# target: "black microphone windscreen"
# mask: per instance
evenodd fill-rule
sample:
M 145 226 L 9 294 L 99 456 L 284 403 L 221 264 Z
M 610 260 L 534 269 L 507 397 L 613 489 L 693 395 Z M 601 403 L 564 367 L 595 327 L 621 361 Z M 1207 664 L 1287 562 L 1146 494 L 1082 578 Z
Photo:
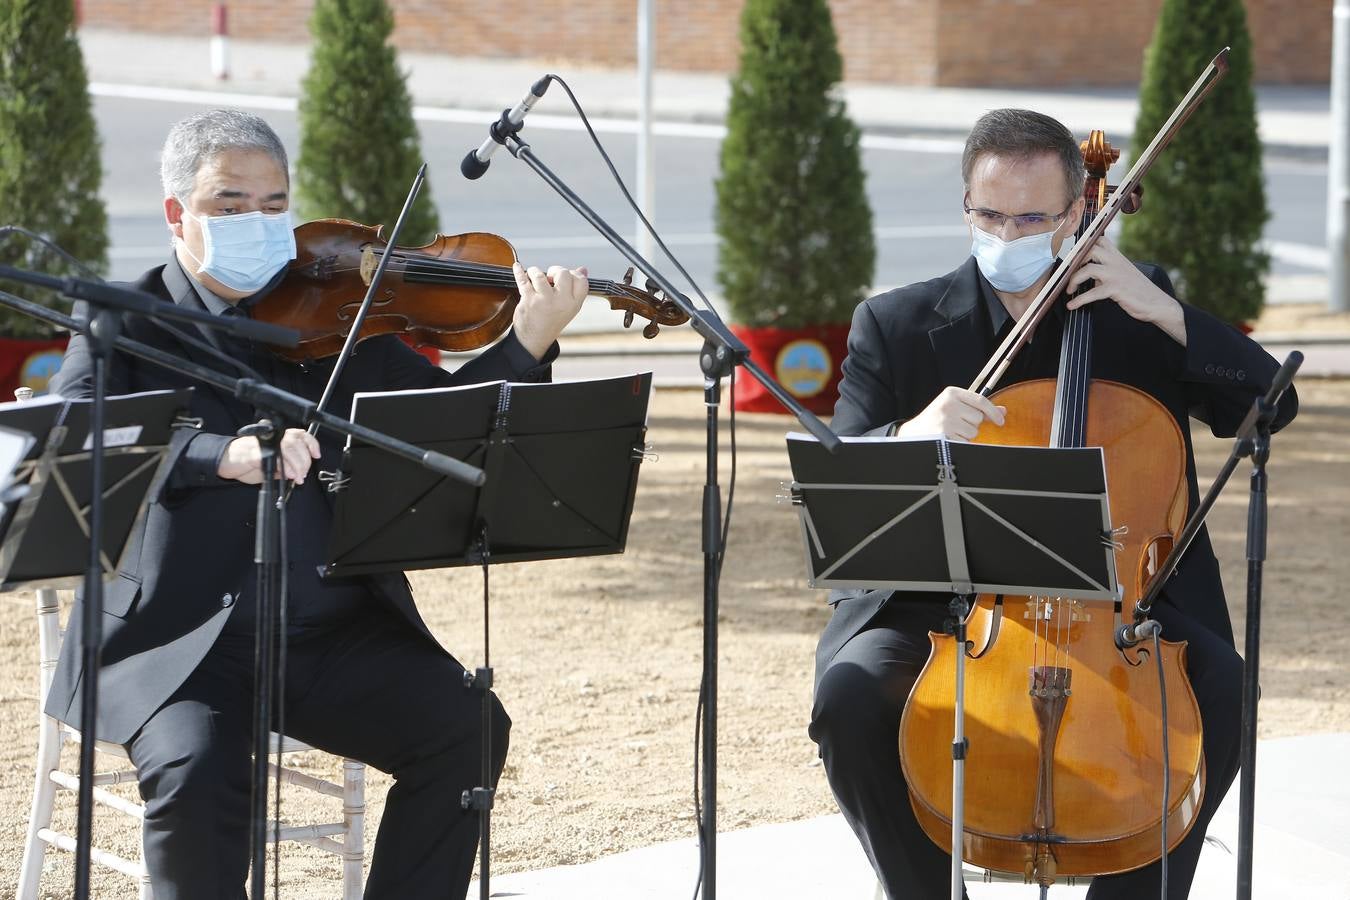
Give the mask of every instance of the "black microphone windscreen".
M 490 161 L 480 161 L 477 157 L 477 151 L 471 149 L 461 162 L 461 172 L 466 179 L 473 180 L 479 178 L 487 171 Z

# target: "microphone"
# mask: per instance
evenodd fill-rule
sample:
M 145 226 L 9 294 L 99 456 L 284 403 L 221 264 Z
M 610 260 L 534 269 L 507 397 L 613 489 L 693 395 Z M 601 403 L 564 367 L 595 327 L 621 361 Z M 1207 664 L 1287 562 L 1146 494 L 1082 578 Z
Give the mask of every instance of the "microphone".
M 1147 618 L 1139 618 L 1136 622 L 1129 624 L 1123 624 L 1117 628 L 1115 636 L 1115 643 L 1119 650 L 1131 648 L 1146 640 L 1161 633 L 1161 625 L 1158 621 Z
M 513 109 L 503 110 L 502 116 L 490 126 L 488 138 L 475 150 L 469 152 L 461 162 L 461 173 L 468 179 L 473 180 L 482 176 L 486 171 L 490 163 L 490 159 L 500 146 L 504 146 L 507 137 L 517 133 L 522 126 L 525 116 L 543 96 L 552 78 L 552 75 L 545 75 L 531 86 L 530 91 Z

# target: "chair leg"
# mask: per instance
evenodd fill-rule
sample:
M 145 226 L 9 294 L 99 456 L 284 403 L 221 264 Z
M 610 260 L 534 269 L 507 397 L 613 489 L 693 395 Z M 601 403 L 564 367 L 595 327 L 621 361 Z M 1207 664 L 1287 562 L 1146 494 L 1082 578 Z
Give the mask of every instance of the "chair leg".
M 343 868 L 343 900 L 361 900 L 363 891 L 364 829 L 364 764 L 350 759 L 343 759 L 343 811 L 346 833 L 344 837 Z
M 44 714 L 40 714 L 40 729 L 33 798 L 16 900 L 36 900 L 45 857 L 46 843 L 38 837 L 38 831 L 50 827 L 56 788 L 49 775 L 58 767 L 62 741 L 58 723 Z

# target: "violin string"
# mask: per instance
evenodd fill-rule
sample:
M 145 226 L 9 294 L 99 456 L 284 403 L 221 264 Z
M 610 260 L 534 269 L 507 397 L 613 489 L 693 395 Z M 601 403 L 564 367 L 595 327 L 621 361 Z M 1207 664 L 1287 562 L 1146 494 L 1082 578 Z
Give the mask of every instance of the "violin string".
M 437 260 L 412 261 L 404 256 L 401 263 L 391 261 L 389 269 L 409 275 L 420 275 L 425 277 L 450 276 L 456 283 L 471 286 L 500 287 L 515 287 L 515 280 L 511 269 L 506 267 L 472 263 Z M 629 285 L 605 279 L 590 279 L 591 294 L 620 294 L 634 299 L 640 294 Z M 357 271 L 360 266 L 347 266 L 330 269 L 335 274 Z

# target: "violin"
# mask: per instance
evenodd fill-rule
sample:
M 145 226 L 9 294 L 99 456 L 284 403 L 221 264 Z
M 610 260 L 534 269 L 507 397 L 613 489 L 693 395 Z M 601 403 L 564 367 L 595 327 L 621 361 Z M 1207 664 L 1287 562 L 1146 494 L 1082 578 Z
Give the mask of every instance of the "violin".
M 1059 447 L 1103 447 L 1112 520 L 1128 527 L 1112 534 L 1123 601 L 1112 603 L 1052 597 L 979 596 L 968 622 L 970 640 L 960 647 L 951 635 L 931 634 L 932 653 L 905 706 L 900 731 L 901 761 L 918 821 L 932 840 L 950 850 L 952 805 L 951 749 L 956 653 L 967 653 L 971 689 L 966 692 L 970 774 L 966 782 L 963 858 L 982 868 L 1017 873 L 1045 887 L 1063 875 L 1098 875 L 1135 869 L 1159 859 L 1164 815 L 1169 850 L 1182 840 L 1198 814 L 1205 781 L 1200 712 L 1184 668 L 1184 643 L 1160 642 L 1167 706 L 1170 784 L 1164 812 L 1160 786 L 1164 783 L 1162 712 L 1155 666 L 1142 666 L 1151 649 L 1118 650 L 1113 635 L 1184 524 L 1187 500 L 1185 443 L 1177 422 L 1159 401 L 1132 386 L 1090 378 L 1093 304 L 1066 312 L 1059 378 L 1027 381 L 997 391 L 990 399 L 1008 409 L 1003 429 L 984 423 L 976 442 Z M 1106 199 L 1105 169 L 1120 155 L 1098 130 L 1082 146 L 1089 174 L 1080 242 Z
M 338 219 L 319 219 L 295 228 L 296 254 L 280 283 L 251 308 L 254 319 L 299 330 L 301 337 L 296 348 L 273 348 L 279 356 L 298 363 L 336 355 L 341 349 L 382 255 L 391 254 L 384 276 L 357 339 L 392 333 L 408 337 L 413 343 L 453 351 L 473 350 L 493 342 L 510 328 L 519 296 L 512 268 L 517 255 L 505 238 L 489 233 L 439 235 L 421 247 L 388 246 L 379 227 Z M 612 309 L 623 311 L 625 328 L 639 315 L 648 320 L 642 335 L 655 338 L 660 326 L 686 324 L 688 316 L 649 282 L 645 291 L 632 285 L 632 267 L 621 281 L 589 279 L 590 295 L 608 299 Z

